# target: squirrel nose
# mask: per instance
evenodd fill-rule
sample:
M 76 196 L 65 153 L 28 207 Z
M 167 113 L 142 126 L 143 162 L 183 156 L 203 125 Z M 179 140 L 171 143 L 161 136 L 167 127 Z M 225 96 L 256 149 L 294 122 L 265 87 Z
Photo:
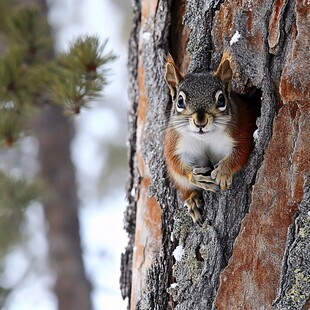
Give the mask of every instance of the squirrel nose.
M 200 128 L 200 129 L 205 127 L 207 125 L 208 121 L 208 120 L 205 122 L 199 121 L 194 119 L 194 121 L 193 121 L 196 127 Z
M 204 128 L 208 123 L 208 118 L 205 112 L 206 111 L 200 110 L 193 115 L 193 121 L 194 125 L 200 129 Z

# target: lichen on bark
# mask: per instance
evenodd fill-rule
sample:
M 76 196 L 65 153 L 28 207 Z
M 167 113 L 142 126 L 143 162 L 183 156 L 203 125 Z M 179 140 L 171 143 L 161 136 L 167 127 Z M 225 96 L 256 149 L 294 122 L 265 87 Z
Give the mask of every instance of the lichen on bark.
M 274 310 L 302 309 L 310 297 L 310 214 L 310 181 L 309 175 L 305 181 L 304 191 L 304 195 L 302 200 L 298 207 L 293 224 L 289 226 L 288 235 L 288 239 L 286 245 L 286 250 L 283 258 L 281 278 L 278 296 L 273 305 Z
M 299 248 L 303 241 L 310 243 L 307 231 L 300 223 L 298 234 L 293 234 L 304 213 L 297 205 L 304 206 L 309 188 L 302 185 L 309 167 L 307 157 L 309 153 L 309 97 L 309 70 L 302 70 L 308 40 L 306 31 L 309 27 L 309 12 L 302 1 L 239 1 L 235 0 L 219 1 L 175 1 L 156 1 L 149 6 L 147 0 L 141 3 L 141 29 L 135 34 L 139 39 L 140 62 L 138 66 L 143 73 L 139 80 L 147 96 L 147 104 L 143 102 L 146 114 L 146 122 L 142 124 L 143 137 L 140 141 L 146 170 L 150 173 L 150 186 L 148 193 L 156 198 L 162 210 L 161 231 L 161 247 L 146 275 L 142 293 L 132 304 L 131 309 L 175 309 L 180 310 L 197 309 L 237 309 L 241 307 L 252 309 L 270 309 L 274 300 L 274 307 L 284 304 L 284 300 L 299 295 L 303 300 L 296 306 L 299 310 L 309 297 L 307 282 L 308 274 L 302 270 L 308 266 L 306 261 L 296 261 L 294 272 L 287 267 L 293 254 L 297 257 L 303 247 Z M 249 104 L 257 104 L 260 109 L 255 138 L 255 147 L 246 166 L 234 176 L 232 187 L 227 191 L 217 194 L 205 192 L 203 196 L 205 204 L 203 214 L 204 223 L 201 227 L 192 224 L 173 187 L 167 179 L 163 154 L 163 129 L 166 124 L 171 105 L 164 79 L 164 57 L 169 50 L 183 69 L 188 66 L 188 55 L 183 48 L 185 44 L 190 55 L 189 71 L 215 70 L 224 50 L 229 50 L 235 65 L 234 78 L 232 86 L 235 92 L 246 94 L 255 89 L 255 96 L 248 96 Z M 175 261 L 172 254 L 177 245 L 183 246 L 184 254 L 180 261 Z M 231 39 L 237 30 L 240 36 L 239 40 L 231 45 Z M 184 14 L 185 27 L 173 18 L 182 18 Z M 180 11 L 176 13 L 171 10 L 179 7 Z M 294 225 L 287 231 L 294 219 Z M 279 292 L 276 300 L 278 285 Z

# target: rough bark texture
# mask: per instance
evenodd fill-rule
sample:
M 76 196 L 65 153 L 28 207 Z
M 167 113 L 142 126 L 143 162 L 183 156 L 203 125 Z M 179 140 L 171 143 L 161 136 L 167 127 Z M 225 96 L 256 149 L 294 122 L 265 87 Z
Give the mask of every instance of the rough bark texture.
M 303 309 L 310 297 L 309 285 L 310 239 L 309 228 L 310 216 L 308 179 L 309 175 L 310 96 L 309 91 L 310 69 L 307 55 L 309 51 L 309 5 L 304 1 L 278 1 L 264 0 L 242 1 L 235 0 L 181 1 L 145 1 L 133 1 L 135 16 L 131 44 L 129 64 L 131 83 L 130 92 L 133 105 L 131 113 L 131 182 L 127 192 L 135 192 L 135 197 L 131 196 L 130 214 L 136 214 L 136 221 L 129 219 L 132 224 L 131 242 L 123 258 L 123 270 L 132 271 L 132 283 L 123 282 L 123 297 L 129 297 L 131 309 L 292 309 Z M 258 131 L 255 137 L 255 148 L 246 166 L 235 176 L 231 189 L 219 194 L 204 193 L 205 206 L 203 216 L 205 220 L 203 227 L 194 225 L 177 198 L 177 194 L 166 177 L 163 153 L 163 132 L 171 105 L 164 79 L 164 56 L 170 51 L 180 69 L 192 71 L 215 70 L 224 50 L 228 50 L 233 60 L 234 79 L 232 86 L 234 91 L 245 94 L 255 91 L 248 103 L 260 106 L 260 116 L 257 120 Z M 181 261 L 175 261 L 172 253 L 177 245 L 182 245 L 184 252 Z M 237 30 L 241 36 L 239 41 L 231 45 L 230 41 Z

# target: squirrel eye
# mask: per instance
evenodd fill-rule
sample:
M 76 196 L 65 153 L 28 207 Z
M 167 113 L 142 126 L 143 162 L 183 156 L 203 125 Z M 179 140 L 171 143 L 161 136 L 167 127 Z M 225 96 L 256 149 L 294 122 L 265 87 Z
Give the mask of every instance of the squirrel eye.
M 182 112 L 186 107 L 185 106 L 185 94 L 182 92 L 181 92 L 178 98 L 178 99 L 177 103 L 176 108 L 178 112 Z
M 218 108 L 220 111 L 224 111 L 226 108 L 226 102 L 225 97 L 222 91 L 219 90 L 219 92 L 218 90 L 215 96 L 217 109 Z

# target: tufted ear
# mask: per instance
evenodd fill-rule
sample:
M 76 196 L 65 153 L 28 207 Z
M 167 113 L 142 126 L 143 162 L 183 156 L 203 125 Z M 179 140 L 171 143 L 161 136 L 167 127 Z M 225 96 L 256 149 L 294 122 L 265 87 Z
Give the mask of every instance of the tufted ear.
M 169 53 L 166 60 L 165 70 L 166 69 L 165 75 L 165 79 L 167 83 L 170 90 L 170 95 L 171 93 L 172 98 L 174 98 L 176 94 L 176 89 L 179 84 L 183 79 L 184 78 L 183 76 L 176 66 L 174 61 L 171 55 Z
M 228 52 L 224 52 L 222 56 L 222 58 L 218 68 L 215 73 L 215 77 L 217 77 L 221 79 L 226 85 L 230 83 L 232 79 L 233 75 L 233 71 L 231 67 L 231 57 Z

